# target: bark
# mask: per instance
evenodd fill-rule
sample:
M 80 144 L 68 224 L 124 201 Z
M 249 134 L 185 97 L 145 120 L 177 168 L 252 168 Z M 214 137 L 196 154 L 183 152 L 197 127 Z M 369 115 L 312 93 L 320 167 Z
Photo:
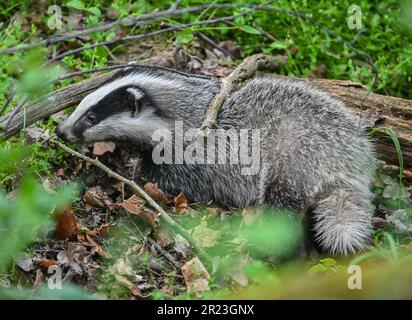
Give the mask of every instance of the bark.
M 399 98 L 371 93 L 367 94 L 366 88 L 362 85 L 348 81 L 321 79 L 307 80 L 336 97 L 345 102 L 348 107 L 359 113 L 363 121 L 367 123 L 370 128 L 374 128 L 376 133 L 372 137 L 375 143 L 378 154 L 381 159 L 390 164 L 399 165 L 396 149 L 394 144 L 387 134 L 381 128 L 387 127 L 392 129 L 396 134 L 399 140 L 405 167 L 407 169 L 412 169 L 412 100 L 408 100 Z

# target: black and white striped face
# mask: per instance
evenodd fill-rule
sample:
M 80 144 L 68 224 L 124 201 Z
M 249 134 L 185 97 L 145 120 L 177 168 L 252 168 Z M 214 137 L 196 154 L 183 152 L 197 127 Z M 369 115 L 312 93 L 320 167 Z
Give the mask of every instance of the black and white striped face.
M 73 143 L 87 143 L 99 141 L 110 140 L 116 141 L 121 140 L 127 140 L 127 138 L 132 132 L 146 127 L 148 118 L 153 118 L 155 111 L 150 102 L 150 100 L 142 89 L 127 78 L 120 78 L 103 85 L 95 91 L 84 98 L 68 119 L 56 128 L 56 134 L 64 140 Z

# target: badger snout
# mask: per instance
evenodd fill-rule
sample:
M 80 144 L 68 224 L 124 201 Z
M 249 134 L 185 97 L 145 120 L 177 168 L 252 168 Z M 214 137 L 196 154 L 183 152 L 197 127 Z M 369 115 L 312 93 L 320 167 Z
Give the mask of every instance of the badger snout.
M 69 142 L 74 143 L 79 141 L 79 139 L 72 133 L 70 129 L 65 127 L 64 124 L 64 122 L 56 127 L 55 132 L 58 137 L 67 142 Z

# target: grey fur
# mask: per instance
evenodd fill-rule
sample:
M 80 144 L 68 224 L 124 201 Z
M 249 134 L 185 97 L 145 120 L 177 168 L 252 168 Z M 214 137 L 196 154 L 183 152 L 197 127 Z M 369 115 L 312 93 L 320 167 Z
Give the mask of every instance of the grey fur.
M 200 128 L 208 103 L 219 90 L 218 81 L 165 72 L 150 72 L 138 69 L 133 69 L 114 78 L 101 92 L 110 95 L 110 86 L 127 77 L 132 85 L 139 87 L 149 96 L 160 113 L 156 113 L 150 108 L 143 109 L 142 113 L 136 117 L 120 114 L 110 117 L 84 132 L 83 143 L 104 140 L 129 141 L 141 147 L 143 156 L 142 169 L 147 179 L 159 183 L 160 188 L 171 194 L 177 194 L 182 191 L 193 201 L 207 201 L 212 199 L 226 206 L 237 207 L 257 206 L 266 204 L 300 210 L 313 206 L 315 235 L 320 245 L 325 251 L 335 254 L 346 254 L 360 249 L 368 243 L 371 232 L 371 215 L 369 208 L 373 197 L 370 189 L 376 165 L 376 158 L 372 144 L 367 138 L 363 129 L 358 129 L 359 119 L 339 101 L 303 82 L 265 76 L 250 80 L 227 100 L 219 113 L 217 127 L 225 129 L 261 128 L 261 164 L 259 174 L 249 176 L 240 174 L 241 165 L 190 165 L 184 164 L 154 165 L 151 158 L 151 151 L 156 143 L 151 140 L 154 130 L 160 128 L 172 128 L 175 120 L 183 120 L 185 128 Z M 72 128 L 76 126 L 76 120 L 72 116 L 58 128 L 70 140 Z

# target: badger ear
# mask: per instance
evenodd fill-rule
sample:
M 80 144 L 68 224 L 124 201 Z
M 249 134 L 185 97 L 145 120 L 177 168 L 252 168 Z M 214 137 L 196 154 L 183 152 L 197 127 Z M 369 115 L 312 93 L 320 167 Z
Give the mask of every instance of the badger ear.
M 144 94 L 142 91 L 135 87 L 131 87 L 126 89 L 127 97 L 128 95 L 128 99 L 134 106 L 134 110 L 133 115 L 135 118 L 140 111 L 140 105 L 139 100 L 143 98 Z

